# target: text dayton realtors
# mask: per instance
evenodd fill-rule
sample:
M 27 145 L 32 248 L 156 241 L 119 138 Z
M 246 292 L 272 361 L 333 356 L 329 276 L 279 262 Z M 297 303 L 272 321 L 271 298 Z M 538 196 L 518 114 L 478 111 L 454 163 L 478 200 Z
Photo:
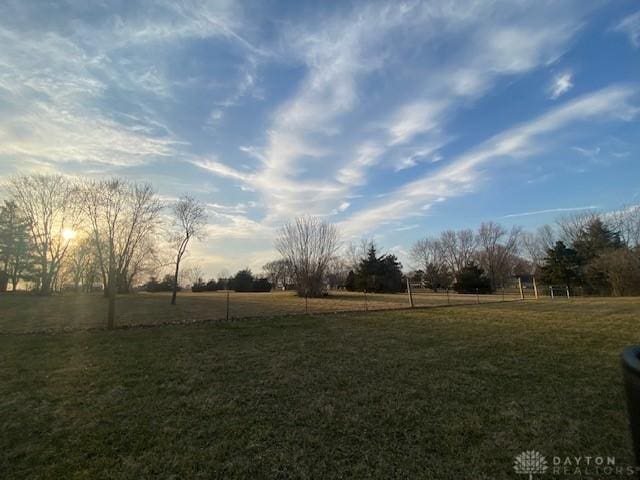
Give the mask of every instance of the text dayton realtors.
M 616 458 L 609 456 L 565 456 L 567 457 L 554 456 L 552 459 L 552 474 L 557 475 L 579 475 L 583 476 L 602 475 L 633 475 L 640 472 L 640 467 L 636 467 L 631 465 L 620 465 L 616 464 Z

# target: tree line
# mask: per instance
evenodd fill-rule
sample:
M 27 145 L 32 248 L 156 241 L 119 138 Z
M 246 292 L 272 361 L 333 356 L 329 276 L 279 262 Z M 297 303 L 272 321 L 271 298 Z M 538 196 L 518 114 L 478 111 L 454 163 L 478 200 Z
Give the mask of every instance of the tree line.
M 175 303 L 181 261 L 192 239 L 202 235 L 205 224 L 205 208 L 189 196 L 185 196 L 168 205 L 161 202 L 151 185 L 114 178 L 103 180 L 79 180 L 59 175 L 15 175 L 5 183 L 4 190 L 9 197 L 0 208 L 0 256 L 2 268 L 0 275 L 0 290 L 10 281 L 15 291 L 20 280 L 29 281 L 39 294 L 47 295 L 70 282 L 78 289 L 91 290 L 98 283 L 109 300 L 109 326 L 113 323 L 116 293 L 128 293 L 143 273 L 161 266 L 172 266 L 174 273 L 174 285 L 171 303 Z
M 635 205 L 604 214 L 592 213 L 560 217 L 554 224 L 541 226 L 534 232 L 527 232 L 516 226 L 509 230 L 495 222 L 483 222 L 476 232 L 470 229 L 444 231 L 438 236 L 425 238 L 415 243 L 411 250 L 411 257 L 417 268 L 411 275 L 429 289 L 453 288 L 460 292 L 484 291 L 491 292 L 510 282 L 514 278 L 535 276 L 538 281 L 547 285 L 559 285 L 582 289 L 582 293 L 615 296 L 640 294 L 640 206 Z
M 281 257 L 264 265 L 264 278 L 246 269 L 231 277 L 207 281 L 194 279 L 192 291 L 231 289 L 239 291 L 264 291 L 270 288 L 296 289 L 301 296 L 322 296 L 331 288 L 377 292 L 395 292 L 405 289 L 406 276 L 432 290 L 453 288 L 461 292 L 474 291 L 491 292 L 510 282 L 514 277 L 535 275 L 541 282 L 582 288 L 585 293 L 608 295 L 636 295 L 640 281 L 640 206 L 631 206 L 610 213 L 578 215 L 560 218 L 555 224 L 541 226 L 534 232 L 527 232 L 518 227 L 507 228 L 495 222 L 483 222 L 478 229 L 446 230 L 435 236 L 427 236 L 412 245 L 409 257 L 414 268 L 403 275 L 403 267 L 394 253 L 382 253 L 371 240 L 343 246 L 337 227 L 319 218 L 303 216 L 284 224 L 277 232 L 274 247 Z M 163 203 L 150 185 L 116 178 L 94 181 L 73 179 L 59 175 L 34 175 L 13 176 L 2 186 L 7 198 L 0 207 L 0 290 L 16 289 L 21 281 L 29 282 L 38 293 L 46 295 L 67 285 L 78 291 L 91 291 L 97 287 L 114 303 L 116 293 L 127 293 L 141 283 L 141 277 L 162 268 L 172 268 L 172 274 L 150 288 L 171 288 L 173 304 L 179 289 L 180 265 L 193 238 L 201 238 L 206 228 L 206 216 L 204 206 L 187 195 L 167 205 Z

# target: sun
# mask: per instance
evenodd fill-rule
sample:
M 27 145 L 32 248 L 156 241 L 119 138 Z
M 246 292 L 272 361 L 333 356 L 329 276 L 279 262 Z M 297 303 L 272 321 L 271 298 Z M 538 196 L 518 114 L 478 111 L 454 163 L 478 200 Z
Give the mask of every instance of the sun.
M 62 230 L 62 237 L 63 239 L 68 241 L 72 240 L 77 237 L 77 232 L 72 229 L 66 228 Z

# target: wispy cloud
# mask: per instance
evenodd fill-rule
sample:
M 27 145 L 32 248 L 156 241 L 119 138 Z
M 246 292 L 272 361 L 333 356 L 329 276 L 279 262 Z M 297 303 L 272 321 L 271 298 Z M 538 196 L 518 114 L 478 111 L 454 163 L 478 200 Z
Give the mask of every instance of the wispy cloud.
M 480 182 L 488 173 L 482 167 L 509 159 L 527 157 L 545 150 L 548 146 L 544 141 L 549 135 L 578 122 L 608 119 L 629 120 L 639 110 L 630 102 L 637 92 L 634 88 L 627 86 L 614 86 L 588 94 L 566 103 L 531 121 L 503 132 L 482 143 L 477 147 L 461 155 L 439 170 L 407 184 L 385 198 L 385 203 L 358 212 L 343 222 L 342 228 L 349 233 L 368 231 L 382 218 L 389 219 L 401 219 L 413 215 L 422 208 L 430 206 L 439 200 L 461 195 L 477 189 Z
M 636 48 L 640 48 L 640 10 L 624 18 L 612 28 L 615 29 L 613 30 L 623 33 L 627 35 L 631 44 Z
M 565 72 L 555 76 L 548 89 L 550 99 L 556 99 L 562 95 L 568 92 L 573 87 L 572 78 L 572 72 Z
M 517 213 L 505 215 L 501 218 L 512 218 L 530 216 L 552 213 L 556 213 L 576 211 L 580 211 L 597 209 L 600 207 L 594 206 L 586 206 L 584 207 L 575 207 L 557 208 L 541 210 L 526 212 Z

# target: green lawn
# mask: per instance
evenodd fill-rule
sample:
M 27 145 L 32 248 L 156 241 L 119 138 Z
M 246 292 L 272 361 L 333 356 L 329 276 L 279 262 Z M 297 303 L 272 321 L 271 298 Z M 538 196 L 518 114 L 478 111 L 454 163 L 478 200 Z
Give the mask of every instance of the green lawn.
M 0 478 L 124 478 L 359 478 L 514 479 L 513 457 L 523 450 L 537 449 L 545 455 L 614 455 L 620 465 L 632 462 L 618 354 L 624 346 L 640 342 L 640 299 L 522 302 L 425 310 L 291 317 L 212 324 L 50 334 L 0 335 Z

